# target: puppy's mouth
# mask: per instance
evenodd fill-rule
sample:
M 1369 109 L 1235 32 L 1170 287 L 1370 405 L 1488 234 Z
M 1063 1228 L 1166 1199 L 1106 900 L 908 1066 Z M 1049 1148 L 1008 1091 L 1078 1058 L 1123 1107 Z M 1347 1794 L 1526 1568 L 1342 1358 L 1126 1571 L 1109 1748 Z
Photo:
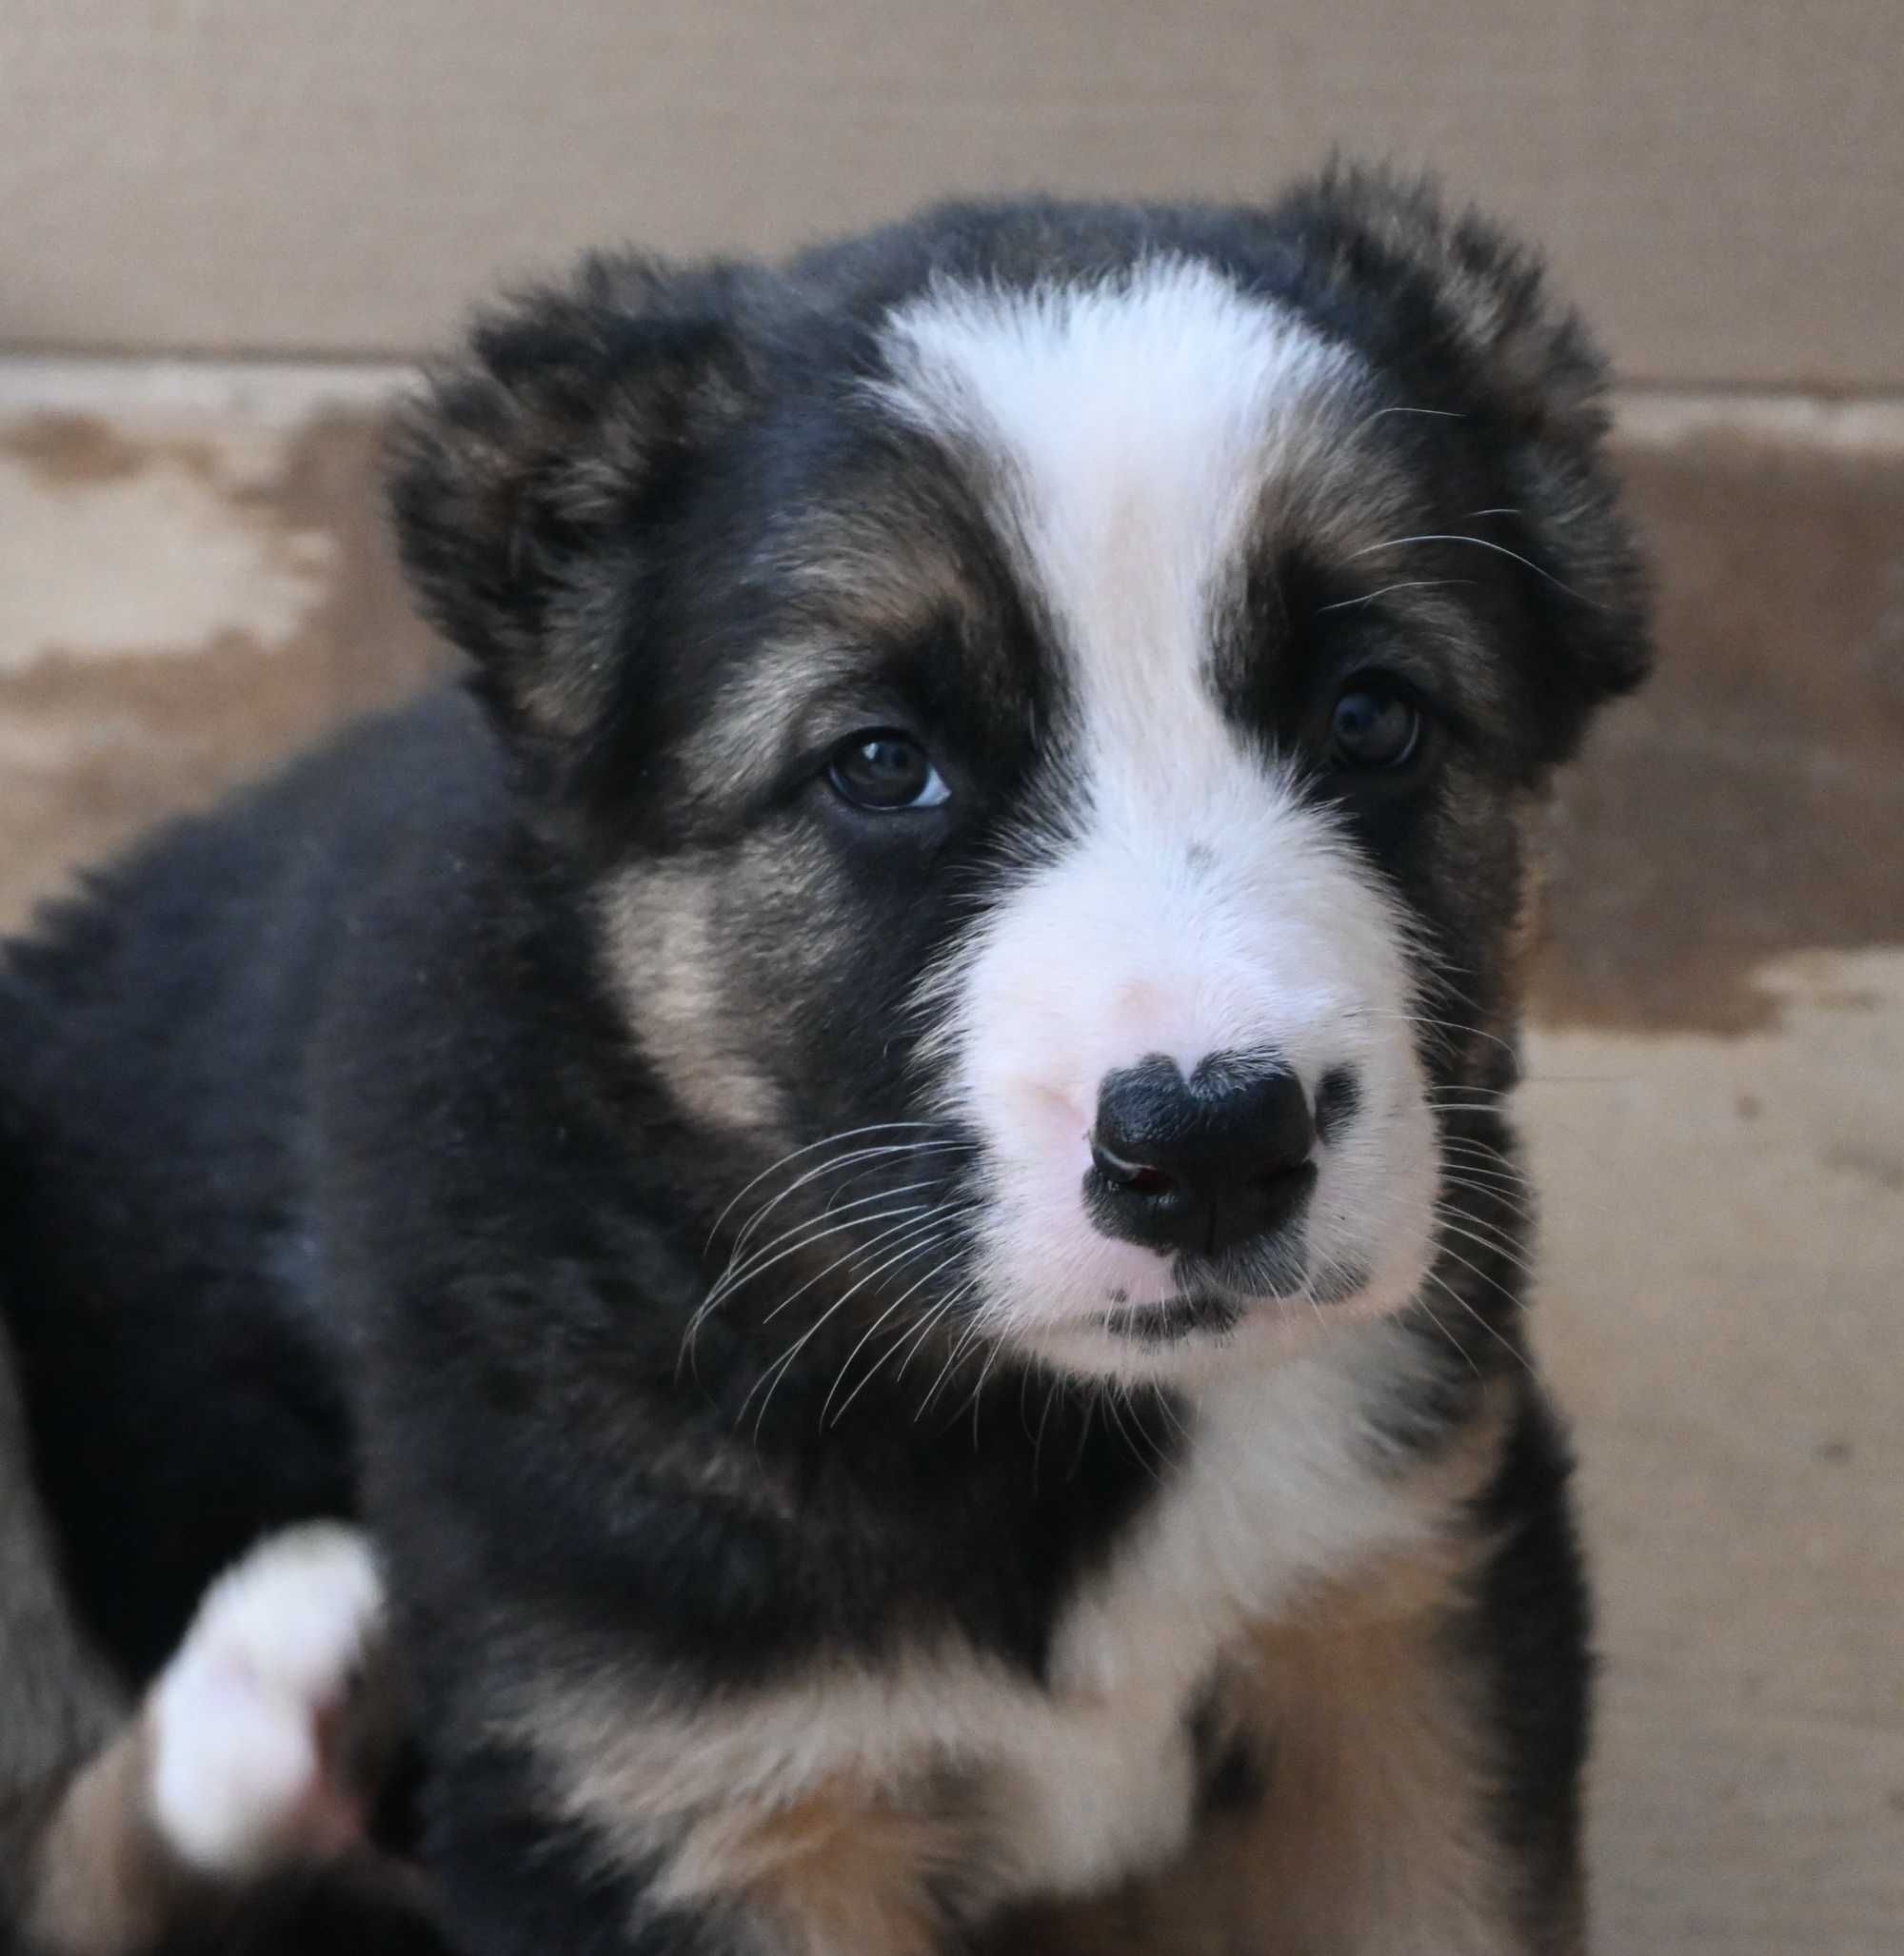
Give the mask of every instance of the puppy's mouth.
M 1105 1330 L 1115 1336 L 1153 1347 L 1179 1344 L 1199 1336 L 1220 1336 L 1234 1330 L 1250 1307 L 1248 1302 L 1213 1291 L 1200 1290 L 1162 1299 L 1118 1305 L 1105 1313 L 1101 1320 Z
M 1180 1290 L 1163 1298 L 1116 1302 L 1094 1321 L 1115 1337 L 1156 1348 L 1181 1344 L 1196 1338 L 1220 1338 L 1235 1331 L 1246 1318 L 1261 1314 L 1278 1315 L 1352 1302 L 1368 1285 L 1368 1270 L 1359 1264 L 1340 1264 L 1320 1273 L 1299 1275 L 1289 1270 L 1277 1271 L 1264 1290 L 1180 1272 Z

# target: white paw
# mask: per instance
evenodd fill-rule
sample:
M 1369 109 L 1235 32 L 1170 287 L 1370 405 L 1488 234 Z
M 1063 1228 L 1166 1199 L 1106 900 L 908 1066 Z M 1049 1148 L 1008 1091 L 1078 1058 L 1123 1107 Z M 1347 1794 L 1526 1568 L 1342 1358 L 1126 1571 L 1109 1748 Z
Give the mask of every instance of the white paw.
M 352 1681 L 383 1623 L 383 1586 L 365 1535 L 343 1525 L 318 1524 L 290 1530 L 267 1539 L 209 1588 L 184 1643 L 152 1689 L 148 1713 L 152 1749 L 149 1792 L 152 1818 L 176 1855 L 198 1871 L 229 1879 L 250 1876 L 283 1861 L 325 1855 L 346 1845 L 359 1830 L 361 1816 L 329 1776 L 326 1745 Z

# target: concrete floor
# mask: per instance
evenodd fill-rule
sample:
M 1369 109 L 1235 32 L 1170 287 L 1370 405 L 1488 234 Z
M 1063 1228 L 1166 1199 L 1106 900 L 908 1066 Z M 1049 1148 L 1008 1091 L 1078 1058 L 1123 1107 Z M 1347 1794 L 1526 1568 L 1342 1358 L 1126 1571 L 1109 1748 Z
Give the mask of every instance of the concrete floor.
M 1628 468 L 1661 563 L 1662 675 L 1608 723 L 1563 795 L 1523 1110 L 1544 1208 L 1539 1344 L 1577 1425 L 1606 1657 L 1593 1826 L 1599 1955 L 1876 1956 L 1904 1945 L 1904 411 L 1635 401 L 1621 419 Z M 374 406 L 389 375 L 0 365 L 0 928 L 18 923 L 34 897 L 162 812 L 204 800 L 343 713 L 413 686 L 437 655 L 404 612 L 370 497 Z

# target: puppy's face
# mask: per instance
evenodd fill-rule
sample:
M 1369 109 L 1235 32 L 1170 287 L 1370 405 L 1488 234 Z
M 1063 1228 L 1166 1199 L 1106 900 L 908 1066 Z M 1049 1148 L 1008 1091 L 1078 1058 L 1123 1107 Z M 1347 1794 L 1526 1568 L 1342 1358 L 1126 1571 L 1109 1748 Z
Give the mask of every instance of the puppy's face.
M 1446 1104 L 1488 1082 L 1512 1018 L 1524 809 L 1591 699 L 1637 670 L 1629 567 L 1578 431 L 1503 369 L 1526 347 L 1462 348 L 1465 296 L 1418 267 L 1382 302 L 1325 277 L 1327 230 L 1312 211 L 1312 262 L 1217 227 L 1079 216 L 1075 234 L 995 213 L 946 245 L 810 261 L 795 305 L 732 333 L 671 431 L 682 459 L 660 504 L 636 523 L 632 504 L 560 563 L 517 641 L 482 643 L 506 721 L 591 810 L 604 965 L 634 1037 L 687 1126 L 736 1165 L 720 1305 L 886 1328 L 893 1352 L 935 1325 L 1095 1375 L 1194 1369 L 1229 1346 L 1409 1303 L 1437 1255 Z M 1395 314 L 1435 297 L 1438 359 L 1394 353 Z M 757 287 L 725 316 L 770 306 Z

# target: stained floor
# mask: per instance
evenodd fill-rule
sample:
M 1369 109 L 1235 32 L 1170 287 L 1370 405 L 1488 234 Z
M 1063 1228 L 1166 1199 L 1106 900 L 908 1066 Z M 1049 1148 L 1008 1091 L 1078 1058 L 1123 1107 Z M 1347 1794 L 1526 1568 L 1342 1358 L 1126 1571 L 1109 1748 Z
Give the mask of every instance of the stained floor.
M 1622 421 L 1626 466 L 1659 563 L 1663 663 L 1657 684 L 1609 721 L 1561 795 L 1523 1107 L 1543 1202 L 1539 1344 L 1577 1428 L 1606 1662 L 1593 1825 L 1599 1955 L 1892 1956 L 1904 1947 L 1904 413 L 1636 402 Z M 33 366 L 0 366 L 0 929 L 19 923 L 34 899 L 162 813 L 201 802 L 340 716 L 416 686 L 439 656 L 404 607 L 373 499 L 377 375 Z

